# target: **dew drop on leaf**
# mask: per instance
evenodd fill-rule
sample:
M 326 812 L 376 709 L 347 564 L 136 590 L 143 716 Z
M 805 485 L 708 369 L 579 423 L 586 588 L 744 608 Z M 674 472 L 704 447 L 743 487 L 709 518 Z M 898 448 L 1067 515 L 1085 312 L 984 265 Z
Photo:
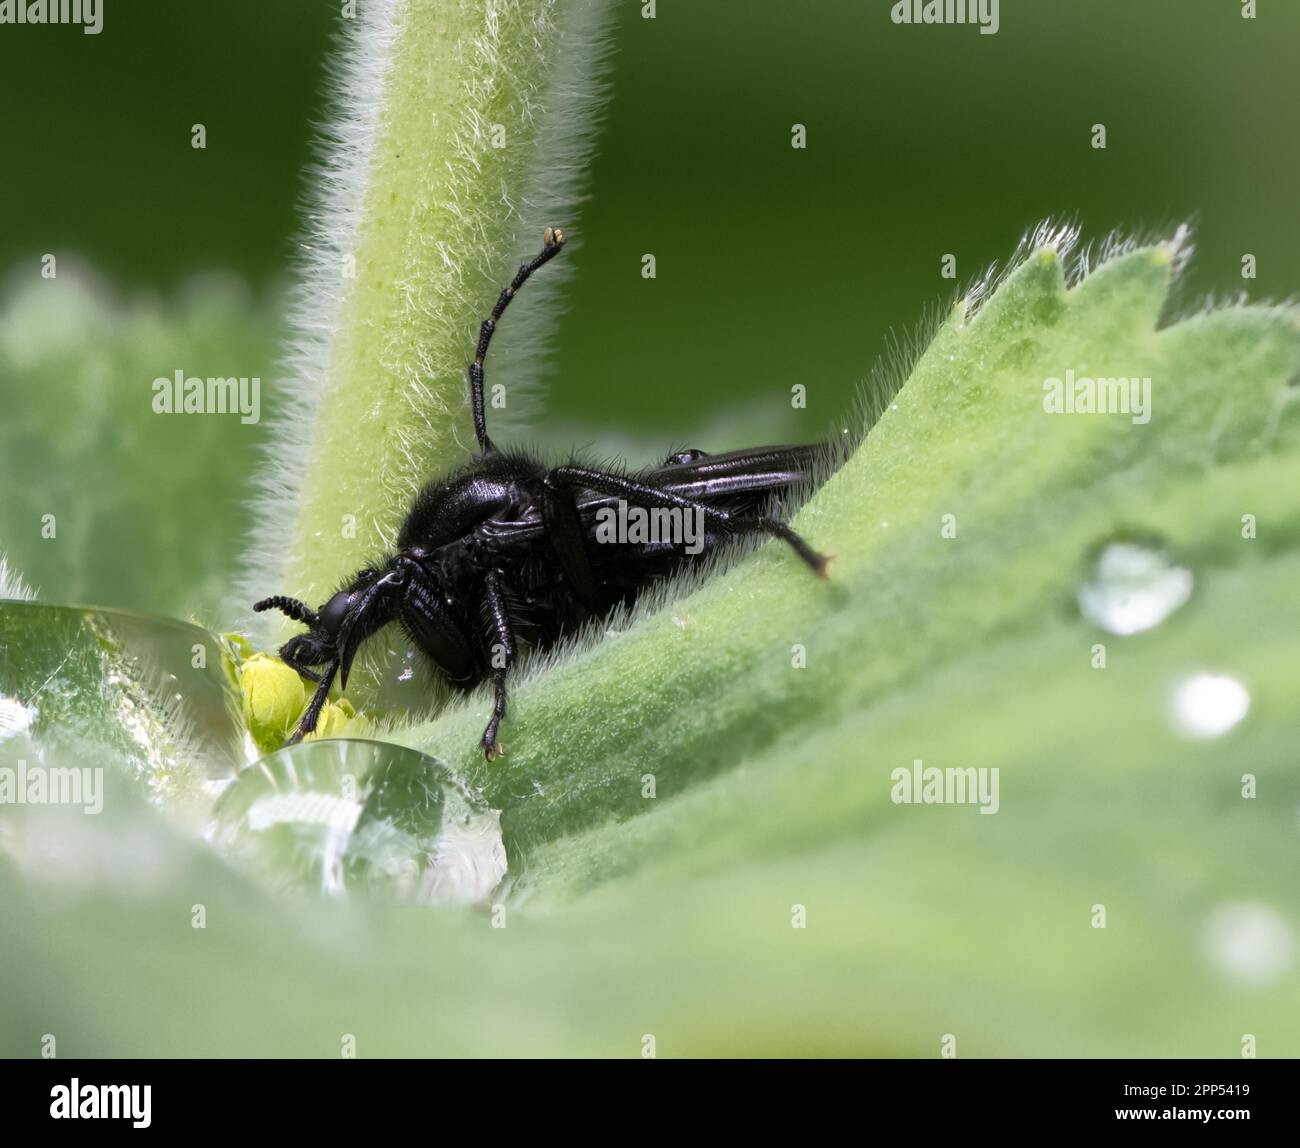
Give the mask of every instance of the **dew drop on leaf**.
M 1155 628 L 1191 598 L 1194 582 L 1191 571 L 1175 563 L 1167 552 L 1157 545 L 1133 540 L 1114 540 L 1101 547 L 1089 561 L 1084 580 L 1078 591 L 1079 610 L 1086 619 L 1113 634 L 1129 635 Z
M 1200 739 L 1215 738 L 1229 731 L 1243 719 L 1250 707 L 1250 695 L 1245 686 L 1234 678 L 1224 675 L 1200 673 L 1188 677 L 1178 684 L 1173 695 L 1172 714 L 1176 729 L 1185 736 Z
M 1218 907 L 1210 915 L 1206 923 L 1204 937 L 1205 950 L 1211 964 L 1224 974 L 1237 980 L 1259 983 L 1275 980 L 1291 966 L 1295 949 L 1295 938 L 1292 930 L 1282 916 L 1270 905 L 1259 903 L 1230 903 Z

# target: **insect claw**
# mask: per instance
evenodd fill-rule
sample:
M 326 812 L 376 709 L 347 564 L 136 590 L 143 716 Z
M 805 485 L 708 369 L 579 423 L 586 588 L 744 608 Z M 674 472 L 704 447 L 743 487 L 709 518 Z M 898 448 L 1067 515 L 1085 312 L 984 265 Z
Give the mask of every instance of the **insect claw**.
M 559 247 L 563 246 L 565 239 L 563 228 L 548 226 L 544 232 L 543 240 L 545 248 Z
M 816 575 L 824 581 L 829 581 L 829 576 L 828 568 L 831 562 L 835 559 L 836 555 L 829 553 L 817 554 L 817 561 L 815 569 Z
M 485 756 L 486 760 L 490 762 L 498 759 L 504 755 L 505 751 L 504 745 L 500 741 L 496 741 L 491 744 L 484 746 Z

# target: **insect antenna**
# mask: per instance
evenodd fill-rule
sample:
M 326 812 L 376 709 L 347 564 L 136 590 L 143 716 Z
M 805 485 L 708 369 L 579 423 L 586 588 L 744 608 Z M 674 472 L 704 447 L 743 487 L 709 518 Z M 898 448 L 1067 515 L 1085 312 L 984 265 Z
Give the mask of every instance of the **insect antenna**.
M 497 323 L 513 298 L 530 276 L 559 252 L 566 241 L 563 230 L 557 227 L 547 227 L 544 233 L 542 251 L 530 261 L 522 265 L 509 285 L 503 289 L 490 315 L 481 325 L 475 358 L 468 368 L 471 391 L 471 402 L 474 427 L 480 451 L 486 455 L 496 450 L 486 431 L 484 393 L 484 361 Z
M 252 606 L 253 612 L 262 612 L 269 609 L 278 610 L 293 620 L 314 628 L 319 625 L 319 617 L 317 613 L 304 603 L 296 599 L 285 596 L 272 596 L 258 602 Z

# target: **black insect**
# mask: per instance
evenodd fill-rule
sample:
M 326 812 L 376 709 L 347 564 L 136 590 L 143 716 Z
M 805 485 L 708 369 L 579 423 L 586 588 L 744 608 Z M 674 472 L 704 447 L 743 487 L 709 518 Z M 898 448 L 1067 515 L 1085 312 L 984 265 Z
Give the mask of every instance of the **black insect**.
M 431 482 L 419 492 L 397 538 L 397 552 L 358 572 L 317 611 L 293 598 L 274 596 L 256 603 L 254 611 L 276 609 L 309 628 L 280 647 L 280 658 L 318 686 L 289 743 L 313 731 L 337 673 L 344 689 L 359 645 L 394 621 L 455 685 L 467 690 L 491 677 L 495 703 L 481 742 L 489 761 L 504 752 L 497 735 L 507 704 L 507 675 L 521 647 L 550 648 L 587 622 L 635 600 L 642 589 L 743 535 L 759 533 L 780 538 L 816 573 L 825 578 L 828 559 L 767 511 L 777 498 L 806 490 L 827 450 L 824 445 L 763 447 L 712 456 L 694 449 L 672 454 L 661 467 L 634 474 L 570 465 L 550 468 L 528 453 L 497 449 L 485 431 L 483 363 L 498 320 L 528 277 L 562 250 L 564 232 L 548 227 L 541 253 L 521 267 L 482 325 L 475 356 L 468 369 L 478 457 L 451 475 Z M 680 530 L 676 538 L 604 540 L 599 526 L 631 508 L 646 512 L 678 511 L 700 525 L 693 545 Z

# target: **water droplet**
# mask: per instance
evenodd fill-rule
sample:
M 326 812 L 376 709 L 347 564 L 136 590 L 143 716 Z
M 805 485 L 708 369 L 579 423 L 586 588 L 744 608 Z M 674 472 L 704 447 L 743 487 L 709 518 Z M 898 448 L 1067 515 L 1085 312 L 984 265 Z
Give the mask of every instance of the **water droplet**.
M 75 739 L 77 753 L 112 758 L 135 777 L 161 804 L 178 807 L 201 799 L 201 781 L 232 775 L 245 760 L 239 697 L 230 675 L 221 637 L 174 619 L 126 610 L 56 606 L 38 602 L 0 602 L 0 646 L 9 656 L 0 659 L 0 696 L 15 702 L 0 714 L 0 741 L 23 734 L 37 754 L 65 752 Z M 222 652 L 196 667 L 192 662 L 195 644 Z
M 437 760 L 409 748 L 374 741 L 333 739 L 303 743 L 272 753 L 244 771 L 220 796 L 210 837 L 281 883 L 303 885 L 334 896 L 358 892 L 426 904 L 483 902 L 506 874 L 506 859 L 498 812 L 487 807 Z
M 1293 932 L 1282 916 L 1268 904 L 1243 902 L 1226 904 L 1215 909 L 1207 919 L 1204 936 L 1205 949 L 1210 962 L 1221 972 L 1236 979 L 1258 983 L 1272 981 L 1290 968 L 1294 957 L 1295 941 Z
M 1134 540 L 1116 540 L 1105 544 L 1089 563 L 1087 575 L 1078 592 L 1079 609 L 1085 618 L 1113 634 L 1130 635 L 1154 628 L 1187 602 L 1192 594 L 1194 579 L 1190 571 L 1174 563 L 1169 554 L 1158 546 Z
M 1228 676 L 1203 673 L 1186 678 L 1176 687 L 1173 698 L 1173 719 L 1178 731 L 1189 737 L 1204 739 L 1218 737 L 1235 727 L 1248 712 L 1250 705 L 1250 693 L 1240 681 Z

